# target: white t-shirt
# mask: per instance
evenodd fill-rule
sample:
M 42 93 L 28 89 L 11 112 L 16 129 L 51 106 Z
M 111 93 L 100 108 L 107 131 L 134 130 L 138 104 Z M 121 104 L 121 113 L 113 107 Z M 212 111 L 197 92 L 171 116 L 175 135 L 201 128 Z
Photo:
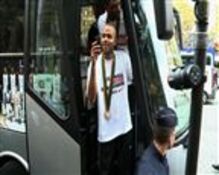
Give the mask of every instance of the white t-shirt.
M 98 111 L 98 142 L 107 142 L 121 135 L 126 133 L 132 129 L 132 125 L 129 105 L 128 98 L 128 85 L 131 84 L 133 76 L 132 75 L 132 69 L 129 55 L 123 51 L 115 51 L 116 62 L 115 69 L 115 73 L 113 79 L 113 86 L 111 99 L 110 112 L 110 118 L 106 119 L 104 115 L 105 109 L 105 105 L 103 91 L 102 65 L 102 55 L 98 56 L 96 64 L 96 77 L 97 89 Z M 107 82 L 108 87 L 110 82 L 111 66 L 111 60 L 106 60 L 105 62 Z M 91 63 L 88 69 L 88 81 L 90 80 L 91 68 Z

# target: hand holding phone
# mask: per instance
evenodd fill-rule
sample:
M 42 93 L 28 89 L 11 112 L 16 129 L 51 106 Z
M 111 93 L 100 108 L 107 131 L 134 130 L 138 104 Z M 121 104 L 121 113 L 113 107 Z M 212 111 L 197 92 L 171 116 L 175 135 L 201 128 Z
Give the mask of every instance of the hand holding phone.
M 101 46 L 99 42 L 98 41 L 94 41 L 92 44 L 90 52 L 91 58 L 91 59 L 95 61 L 97 58 L 97 57 L 101 52 Z

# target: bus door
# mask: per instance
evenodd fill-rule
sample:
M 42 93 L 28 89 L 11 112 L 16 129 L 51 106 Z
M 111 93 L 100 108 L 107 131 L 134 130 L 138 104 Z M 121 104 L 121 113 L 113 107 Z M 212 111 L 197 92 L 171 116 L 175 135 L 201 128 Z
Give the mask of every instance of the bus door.
M 84 112 L 81 111 L 80 100 L 83 99 L 80 92 L 81 86 L 77 78 L 79 73 L 78 58 L 75 51 L 78 46 L 78 38 L 75 31 L 78 25 L 77 19 L 79 15 L 78 11 L 79 1 L 66 0 L 38 0 L 40 1 L 31 0 L 26 4 L 28 16 L 26 20 L 27 24 L 25 29 L 26 37 L 25 43 L 26 73 L 26 102 L 27 122 L 28 144 L 30 172 L 31 175 L 48 174 L 60 175 L 61 174 L 75 174 L 79 175 L 83 173 L 83 160 L 82 156 L 83 152 L 83 130 L 80 128 L 79 121 Z
M 150 142 L 150 138 L 152 135 L 151 131 L 151 127 L 148 122 L 149 111 L 147 101 L 147 92 L 142 84 L 144 83 L 143 77 L 143 73 L 140 60 L 138 47 L 133 47 L 138 45 L 137 36 L 135 27 L 135 23 L 133 18 L 138 12 L 134 11 L 134 6 L 131 1 L 121 1 L 122 11 L 124 15 L 124 25 L 128 38 L 127 48 L 129 48 L 129 54 L 131 58 L 134 80 L 133 84 L 129 88 L 129 100 L 130 104 L 131 114 L 133 125 L 133 140 L 130 151 L 133 153 L 133 157 L 132 162 L 133 168 L 136 161 L 136 157 L 139 157 L 146 145 Z M 89 1 L 83 1 L 81 9 L 81 29 L 77 34 L 81 37 L 80 50 L 80 66 L 81 72 L 80 76 L 82 87 L 82 92 L 85 92 L 86 84 L 86 80 L 87 70 L 90 60 L 90 48 L 91 40 L 95 42 L 95 36 L 100 34 L 97 27 L 97 21 L 98 17 L 96 17 L 94 12 L 100 13 L 104 13 L 104 9 L 99 5 L 99 1 L 95 1 L 92 3 Z M 98 160 L 97 151 L 98 153 L 97 134 L 97 108 L 95 107 L 88 110 L 87 113 L 87 118 L 85 124 L 87 121 L 87 153 L 88 167 L 88 171 L 95 174 L 96 169 Z M 83 104 L 86 104 L 85 100 Z M 85 97 L 85 94 L 82 95 Z
M 181 144 L 185 144 L 188 137 L 189 129 L 190 110 L 191 100 L 190 90 L 182 90 L 178 91 L 171 88 L 168 83 L 168 76 L 172 69 L 182 65 L 179 49 L 177 45 L 177 42 L 175 34 L 170 41 L 162 41 L 158 39 L 157 34 L 153 0 L 140 0 L 138 5 L 134 9 L 135 19 L 134 17 L 136 34 L 138 42 L 133 44 L 130 49 L 135 47 L 136 45 L 139 52 L 139 60 L 135 56 L 132 60 L 134 63 L 140 67 L 136 70 L 140 70 L 137 76 L 142 76 L 142 80 L 135 83 L 135 86 L 140 86 L 143 96 L 146 101 L 145 103 L 141 98 L 136 98 L 144 103 L 148 112 L 144 114 L 141 106 L 140 109 L 141 112 L 136 126 L 137 131 L 136 136 L 137 140 L 136 145 L 136 160 L 142 152 L 148 145 L 146 138 L 151 137 L 151 132 L 147 132 L 148 127 L 153 128 L 153 118 L 157 110 L 162 106 L 167 106 L 172 108 L 176 111 L 178 118 L 178 125 L 176 129 L 176 138 L 175 150 L 177 149 L 183 152 Z M 185 168 L 185 160 L 178 156 L 172 156 L 175 158 L 170 157 L 172 165 L 171 170 L 171 174 L 184 174 Z M 186 157 L 185 152 L 180 155 Z M 142 133 L 147 136 L 142 137 Z M 139 65 L 135 63 L 139 61 Z M 184 162 L 184 166 L 182 166 L 182 162 Z M 176 155 L 176 153 L 172 154 Z

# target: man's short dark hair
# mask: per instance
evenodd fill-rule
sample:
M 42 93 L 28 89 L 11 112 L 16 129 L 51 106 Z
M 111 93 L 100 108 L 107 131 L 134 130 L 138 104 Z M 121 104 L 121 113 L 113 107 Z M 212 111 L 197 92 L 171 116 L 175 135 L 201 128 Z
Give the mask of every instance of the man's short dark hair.
M 108 25 L 114 28 L 117 36 L 117 25 L 115 21 L 107 21 L 105 25 Z
M 178 120 L 177 121 L 177 116 L 174 110 L 170 108 L 166 107 L 161 107 L 157 112 L 154 118 L 155 119 L 153 131 L 154 135 L 154 139 L 159 143 L 162 144 L 166 143 L 174 130 L 174 129 L 177 124 Z
M 121 3 L 121 0 L 106 0 L 105 3 L 105 7 L 106 7 L 111 3 Z

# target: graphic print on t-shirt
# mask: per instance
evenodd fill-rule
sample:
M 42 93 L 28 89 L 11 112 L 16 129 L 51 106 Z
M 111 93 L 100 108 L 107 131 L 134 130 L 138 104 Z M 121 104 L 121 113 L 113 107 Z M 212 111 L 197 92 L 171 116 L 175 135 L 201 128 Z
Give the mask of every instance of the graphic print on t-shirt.
M 113 86 L 112 92 L 113 94 L 116 93 L 120 92 L 123 88 L 124 82 L 124 77 L 122 73 L 118 74 L 113 77 L 113 83 L 112 88 Z M 105 78 L 107 79 L 107 91 L 109 88 L 110 77 Z M 103 87 L 101 89 L 103 92 Z

